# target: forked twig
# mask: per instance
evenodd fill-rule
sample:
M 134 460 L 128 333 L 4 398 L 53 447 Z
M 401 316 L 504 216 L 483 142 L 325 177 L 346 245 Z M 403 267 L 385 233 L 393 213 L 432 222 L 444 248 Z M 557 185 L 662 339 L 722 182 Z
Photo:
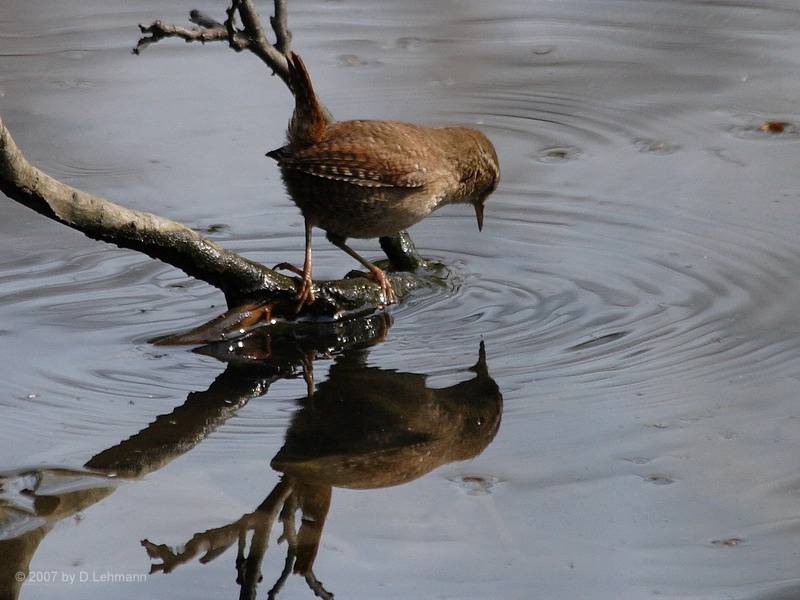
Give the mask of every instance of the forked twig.
M 142 35 L 132 53 L 139 54 L 149 46 L 167 38 L 178 38 L 188 42 L 198 42 L 202 43 L 222 41 L 227 41 L 230 47 L 236 51 L 249 50 L 257 56 L 288 85 L 288 64 L 286 58 L 291 48 L 291 33 L 288 28 L 287 7 L 286 0 L 274 0 L 274 15 L 270 17 L 269 21 L 276 40 L 274 44 L 270 43 L 265 28 L 252 0 L 231 0 L 231 5 L 226 10 L 226 17 L 223 24 L 197 10 L 191 10 L 189 20 L 197 26 L 192 28 L 169 24 L 158 20 L 146 26 L 139 24 Z

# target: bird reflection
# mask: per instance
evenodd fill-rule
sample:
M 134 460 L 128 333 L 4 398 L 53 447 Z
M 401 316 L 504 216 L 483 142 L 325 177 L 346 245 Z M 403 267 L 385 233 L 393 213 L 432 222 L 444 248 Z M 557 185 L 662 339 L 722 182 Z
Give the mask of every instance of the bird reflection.
M 267 596 L 273 599 L 291 572 L 303 576 L 314 593 L 323 598 L 332 598 L 312 572 L 334 487 L 364 489 L 389 487 L 411 481 L 446 463 L 476 456 L 488 446 L 499 428 L 503 399 L 495 382 L 488 374 L 485 349 L 481 342 L 477 363 L 471 369 L 473 378 L 440 390 L 426 386 L 426 376 L 366 366 L 367 351 L 354 350 L 337 357 L 330 370 L 328 379 L 311 394 L 298 400 L 300 407 L 291 421 L 284 444 L 270 464 L 284 476 L 256 511 L 227 526 L 198 533 L 179 552 L 146 540 L 142 542 L 152 558 L 162 561 L 153 565 L 153 570 L 169 572 L 203 552 L 200 562 L 207 562 L 238 541 L 237 581 L 242 587 L 242 597 L 253 597 L 261 575 L 260 568 L 273 522 L 279 519 L 282 527 L 281 539 L 288 544 L 285 568 Z M 252 531 L 249 554 L 245 554 L 247 534 Z M 298 514 L 300 518 L 299 530 L 295 528 Z
M 145 539 L 142 543 L 152 560 L 151 571 L 168 573 L 199 556 L 200 563 L 207 563 L 235 545 L 237 550 L 235 570 L 241 598 L 255 598 L 272 528 L 277 523 L 281 530 L 279 541 L 286 543 L 284 568 L 266 596 L 274 599 L 292 572 L 303 577 L 312 591 L 321 598 L 332 598 L 312 571 L 335 488 L 370 489 L 398 485 L 417 478 L 446 463 L 474 457 L 487 447 L 499 428 L 503 399 L 487 368 L 483 342 L 469 379 L 441 390 L 427 387 L 426 376 L 367 366 L 368 347 L 383 340 L 391 324 L 389 315 L 380 314 L 322 331 L 311 326 L 283 332 L 261 331 L 236 342 L 207 345 L 195 351 L 226 361 L 226 368 L 205 391 L 190 393 L 185 402 L 121 443 L 97 453 L 85 464 L 90 471 L 67 472 L 43 469 L 0 476 L 0 563 L 14 566 L 13 572 L 0 568 L 0 597 L 18 598 L 21 583 L 12 579 L 17 571 L 26 572 L 34 551 L 55 523 L 112 494 L 118 477 L 138 478 L 163 466 L 188 451 L 253 398 L 265 395 L 275 380 L 305 376 L 308 386 L 288 427 L 284 444 L 270 462 L 281 478 L 259 506 L 232 523 L 199 532 L 177 549 Z M 315 358 L 334 358 L 326 380 L 314 387 L 312 369 Z M 52 486 L 52 492 L 43 483 L 49 476 L 79 479 L 80 485 Z
M 444 389 L 428 388 L 425 375 L 399 372 L 366 366 L 367 352 L 351 352 L 337 359 L 330 369 L 329 377 L 312 396 L 300 400 L 301 409 L 294 415 L 283 446 L 272 460 L 272 468 L 304 481 L 336 487 L 364 489 L 385 487 L 408 482 L 445 463 L 474 457 L 482 451 L 494 437 L 500 422 L 502 400 L 497 385 L 488 375 L 484 346 L 481 342 L 478 362 L 470 369 L 476 375 L 468 380 Z

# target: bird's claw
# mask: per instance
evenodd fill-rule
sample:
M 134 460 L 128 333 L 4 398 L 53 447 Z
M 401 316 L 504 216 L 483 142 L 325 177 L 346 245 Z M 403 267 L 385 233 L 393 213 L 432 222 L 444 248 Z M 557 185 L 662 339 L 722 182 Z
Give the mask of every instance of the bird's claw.
M 294 312 L 298 314 L 306 304 L 312 304 L 315 300 L 315 296 L 313 290 L 313 282 L 310 276 L 308 277 L 304 276 L 298 281 L 300 288 L 297 297 L 298 303 Z
M 374 280 L 380 285 L 384 299 L 386 304 L 393 304 L 397 303 L 398 299 L 389 279 L 389 278 L 384 271 L 376 267 L 376 268 L 370 271 L 369 277 Z
M 345 276 L 346 279 L 363 278 L 371 279 L 379 284 L 386 304 L 395 304 L 398 300 L 396 293 L 394 291 L 389 278 L 384 271 L 376 267 L 375 269 L 367 272 L 356 270 L 349 271 Z
M 272 270 L 276 271 L 279 270 L 283 270 L 292 272 L 302 277 L 304 276 L 303 270 L 287 262 L 282 262 L 273 266 Z
M 296 298 L 298 303 L 295 309 L 295 314 L 299 314 L 302 309 L 306 304 L 312 304 L 315 300 L 315 296 L 313 292 L 313 281 L 310 276 L 306 274 L 303 270 L 287 262 L 283 262 L 275 265 L 271 270 L 284 270 L 292 272 L 299 275 L 299 279 L 295 279 L 296 284 L 298 291 Z

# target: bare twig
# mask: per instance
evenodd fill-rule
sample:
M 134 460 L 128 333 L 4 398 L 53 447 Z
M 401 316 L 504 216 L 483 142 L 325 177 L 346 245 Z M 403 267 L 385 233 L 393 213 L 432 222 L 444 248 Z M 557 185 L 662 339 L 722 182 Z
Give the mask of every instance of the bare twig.
M 199 26 L 194 28 L 188 28 L 156 21 L 148 26 L 138 25 L 144 35 L 133 50 L 136 55 L 149 46 L 166 38 L 175 37 L 190 42 L 228 41 L 230 47 L 236 51 L 249 50 L 257 56 L 277 75 L 288 85 L 288 65 L 286 57 L 290 49 L 291 35 L 287 25 L 287 13 L 286 0 L 275 0 L 274 7 L 275 15 L 269 18 L 276 40 L 274 45 L 269 41 L 261 19 L 252 0 L 231 0 L 230 7 L 226 9 L 226 17 L 223 24 L 194 9 L 190 14 L 189 20 Z
M 176 37 L 188 42 L 198 41 L 202 43 L 229 40 L 228 31 L 219 24 L 210 27 L 188 28 L 174 25 L 166 24 L 159 20 L 154 22 L 150 26 L 139 25 L 141 33 L 146 35 L 139 39 L 136 47 L 131 51 L 137 55 L 148 46 L 168 37 Z M 234 36 L 234 43 L 238 45 L 243 49 L 247 46 L 248 40 L 241 36 Z
M 288 55 L 290 48 L 292 35 L 287 26 L 287 11 L 286 0 L 275 0 L 275 15 L 270 18 L 270 23 L 276 35 L 276 47 L 281 54 Z
M 190 11 L 189 20 L 193 23 L 207 29 L 222 28 L 226 28 L 223 24 L 215 20 L 199 10 L 194 9 Z
M 226 18 L 224 24 L 228 37 L 230 46 L 237 51 L 242 50 L 237 45 L 229 40 L 234 40 L 238 31 L 236 27 L 237 23 L 236 17 L 239 3 L 238 0 L 231 0 L 231 6 L 226 11 Z

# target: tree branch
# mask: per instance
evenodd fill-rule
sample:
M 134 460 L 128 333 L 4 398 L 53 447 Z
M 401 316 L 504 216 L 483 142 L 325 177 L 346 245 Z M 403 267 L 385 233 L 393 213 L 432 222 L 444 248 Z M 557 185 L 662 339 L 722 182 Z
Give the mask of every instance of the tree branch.
M 274 5 L 275 16 L 269 18 L 276 40 L 275 46 L 270 43 L 260 17 L 252 0 L 232 0 L 223 24 L 196 10 L 191 10 L 189 20 L 198 26 L 191 29 L 171 24 L 166 24 L 159 20 L 148 26 L 138 25 L 144 35 L 133 50 L 133 54 L 139 54 L 149 46 L 166 38 L 176 37 L 187 42 L 201 42 L 228 41 L 230 47 L 236 51 L 249 50 L 261 59 L 288 86 L 288 65 L 286 57 L 290 49 L 291 37 L 287 24 L 287 13 L 286 0 L 275 0 Z M 241 30 L 237 26 L 237 16 L 242 26 Z
M 184 225 L 150 213 L 132 210 L 69 186 L 51 177 L 27 161 L 0 118 L 0 190 L 10 198 L 48 217 L 83 233 L 89 237 L 141 252 L 180 269 L 189 275 L 217 287 L 224 293 L 230 312 L 222 317 L 219 329 L 227 323 L 252 325 L 278 318 L 295 319 L 296 289 L 294 280 L 222 247 Z M 286 0 L 274 0 L 275 15 L 269 19 L 277 43 L 271 44 L 252 0 L 232 0 L 224 24 L 196 10 L 191 11 L 189 20 L 197 27 L 187 28 L 156 21 L 148 26 L 139 25 L 143 35 L 134 50 L 137 54 L 150 45 L 166 38 L 175 37 L 190 42 L 227 41 L 234 50 L 251 50 L 288 85 L 288 68 L 285 53 L 290 50 L 291 36 L 287 24 Z M 299 316 L 338 318 L 346 314 L 370 311 L 383 304 L 380 286 L 371 279 L 359 278 L 314 282 L 315 303 L 304 306 Z M 402 271 L 390 274 L 392 285 L 399 299 L 418 287 L 444 286 L 448 273 L 441 265 L 427 264 L 419 257 L 407 233 L 401 232 L 397 237 L 381 238 L 381 244 L 389 259 L 390 265 Z M 424 272 L 414 272 L 421 266 L 429 268 Z
M 275 13 L 274 17 L 270 17 L 270 23 L 276 35 L 276 48 L 284 55 L 288 55 L 292 38 L 291 33 L 288 29 L 287 24 L 287 9 L 286 0 L 275 0 L 274 9 Z
M 137 46 L 133 49 L 133 53 L 138 54 L 148 46 L 168 37 L 177 37 L 187 42 L 198 41 L 202 43 L 229 40 L 228 31 L 221 25 L 189 29 L 181 26 L 166 24 L 159 20 L 154 22 L 149 26 L 138 25 L 142 34 L 147 34 L 138 41 Z M 241 36 L 237 36 L 234 43 L 241 44 L 242 50 L 247 44 L 247 40 Z
M 9 197 L 50 218 L 83 232 L 89 237 L 143 252 L 154 258 L 159 258 L 184 270 L 187 274 L 209 282 L 222 290 L 229 298 L 239 296 L 243 292 L 264 289 L 273 293 L 290 292 L 293 286 L 289 279 L 224 249 L 183 225 L 149 213 L 134 211 L 71 187 L 49 176 L 29 163 L 16 145 L 8 130 L 0 118 L 0 188 Z
M 184 225 L 150 213 L 135 211 L 69 186 L 51 177 L 28 162 L 14 141 L 4 123 L 0 118 L 0 189 L 10 198 L 45 216 L 84 233 L 91 238 L 142 252 L 153 258 L 162 260 L 179 268 L 191 276 L 207 282 L 223 291 L 229 303 L 236 304 L 249 295 L 285 295 L 288 299 L 293 294 L 294 285 L 291 279 L 219 246 Z
M 150 213 L 133 210 L 69 186 L 51 177 L 27 161 L 0 118 L 0 189 L 5 195 L 45 216 L 79 231 L 91 238 L 138 251 L 177 267 L 189 275 L 217 287 L 224 293 L 229 307 L 235 307 L 254 300 L 269 303 L 269 318 L 294 318 L 294 298 L 296 291 L 294 280 L 222 247 L 182 224 Z M 364 311 L 382 304 L 379 284 L 364 278 L 351 279 L 316 282 L 314 289 L 318 300 L 303 309 L 302 315 L 336 317 L 346 313 Z M 400 272 L 392 274 L 392 283 L 399 298 L 416 288 L 438 284 L 443 285 L 443 271 L 434 267 L 430 272 L 418 275 Z

